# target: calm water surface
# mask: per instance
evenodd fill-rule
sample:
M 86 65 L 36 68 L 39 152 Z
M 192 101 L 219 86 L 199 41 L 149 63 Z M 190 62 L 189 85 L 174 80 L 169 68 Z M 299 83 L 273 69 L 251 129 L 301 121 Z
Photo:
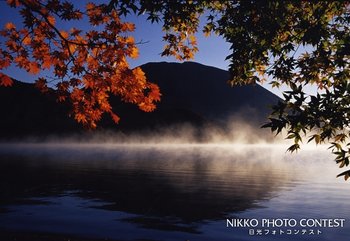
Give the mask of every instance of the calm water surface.
M 286 154 L 285 147 L 250 145 L 142 145 L 95 144 L 72 144 L 2 144 L 0 148 L 0 231 L 49 233 L 94 238 L 122 240 L 293 240 L 347 240 L 350 235 L 350 207 L 350 183 L 334 176 L 341 171 L 333 161 L 333 156 L 321 149 L 307 149 L 296 155 Z M 270 228 L 227 227 L 227 219 L 245 219 L 267 219 L 296 219 L 345 218 L 344 227 L 333 228 L 309 228 L 305 234 L 300 226 L 292 227 Z M 258 229 L 262 230 L 262 235 L 258 234 Z M 308 234 L 313 229 L 314 234 Z

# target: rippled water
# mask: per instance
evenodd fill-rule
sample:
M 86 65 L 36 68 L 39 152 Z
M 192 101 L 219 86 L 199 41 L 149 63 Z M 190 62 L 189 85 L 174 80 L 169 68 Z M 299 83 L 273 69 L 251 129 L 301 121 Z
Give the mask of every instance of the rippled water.
M 290 231 L 294 234 L 272 234 L 274 228 L 264 229 L 262 235 L 256 234 L 257 230 L 247 227 L 227 227 L 227 219 L 262 219 L 343 218 L 349 217 L 350 183 L 335 177 L 341 170 L 333 163 L 333 156 L 321 149 L 307 149 L 296 155 L 286 154 L 285 147 L 262 145 L 137 145 L 103 144 L 1 144 L 0 152 L 0 231 L 48 233 L 93 238 L 124 240 L 300 240 L 347 240 L 350 234 L 350 220 L 345 220 L 344 227 L 319 229 L 320 235 L 301 234 L 301 228 L 297 227 Z M 276 232 L 288 232 L 287 228 L 275 228 Z

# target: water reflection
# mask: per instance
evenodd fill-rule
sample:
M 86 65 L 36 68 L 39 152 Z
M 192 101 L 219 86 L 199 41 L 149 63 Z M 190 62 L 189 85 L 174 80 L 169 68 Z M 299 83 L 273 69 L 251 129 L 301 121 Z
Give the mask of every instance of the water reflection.
M 87 230 L 69 229 L 56 225 L 40 230 L 44 223 L 59 223 L 54 217 L 68 217 L 72 211 L 77 211 L 76 222 L 84 223 L 89 218 L 97 225 L 103 223 L 100 219 L 107 221 L 111 227 L 109 231 L 105 224 L 95 235 L 111 233 L 109 237 L 118 238 L 123 234 L 125 238 L 130 237 L 126 230 L 143 235 L 144 230 L 154 230 L 178 233 L 201 234 L 203 223 L 221 222 L 228 216 L 238 215 L 244 211 L 253 210 L 272 198 L 277 196 L 281 190 L 287 190 L 298 184 L 297 171 L 294 165 L 281 159 L 284 149 L 253 146 L 231 146 L 171 145 L 167 146 L 94 144 L 84 145 L 39 145 L 19 144 L 17 145 L 2 145 L 0 152 L 0 214 L 0 227 L 15 229 L 25 228 L 41 231 L 83 233 L 87 234 Z M 23 212 L 30 210 L 31 215 L 14 218 L 8 211 Z M 88 217 L 80 211 L 88 209 L 92 212 Z M 35 225 L 29 225 L 36 218 Z M 119 228 L 114 228 L 117 223 Z M 7 222 L 3 221 L 6 216 Z M 9 222 L 12 217 L 13 223 Z
M 120 210 L 131 213 L 160 216 L 173 216 L 187 222 L 197 221 L 205 219 L 219 219 L 229 212 L 243 211 L 254 206 L 257 200 L 268 198 L 287 181 L 288 177 L 282 165 L 266 165 L 271 161 L 262 156 L 253 156 L 247 157 L 232 149 L 216 147 L 210 150 L 200 147 L 181 147 L 166 149 L 147 148 L 143 147 L 117 146 L 107 149 L 100 146 L 87 146 L 81 147 L 63 146 L 58 147 L 46 146 L 45 149 L 27 150 L 22 147 L 20 152 L 2 157 L 1 167 L 2 201 L 12 198 L 37 196 L 58 194 L 68 190 L 79 190 L 79 195 L 88 198 L 96 198 L 112 203 L 103 207 L 113 210 Z

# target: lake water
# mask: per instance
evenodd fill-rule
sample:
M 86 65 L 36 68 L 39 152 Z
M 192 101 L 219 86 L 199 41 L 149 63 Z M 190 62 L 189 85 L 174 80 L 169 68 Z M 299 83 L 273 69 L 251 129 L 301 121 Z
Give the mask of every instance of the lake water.
M 23 233 L 41 233 L 71 237 L 117 240 L 201 240 L 229 241 L 237 240 L 347 240 L 350 235 L 350 191 L 350 183 L 335 177 L 341 171 L 333 161 L 333 157 L 327 150 L 308 148 L 297 154 L 285 153 L 286 146 L 252 145 L 187 144 L 129 145 L 103 143 L 99 144 L 30 144 L 0 144 L 0 232 Z M 228 226 L 228 220 L 238 222 L 245 220 L 253 224 L 258 223 L 257 227 Z M 316 227 L 315 220 L 325 220 L 331 222 L 324 227 Z M 264 221 L 270 221 L 269 226 L 261 226 Z M 278 224 L 283 220 L 288 223 Z M 339 225 L 341 219 L 343 224 Z

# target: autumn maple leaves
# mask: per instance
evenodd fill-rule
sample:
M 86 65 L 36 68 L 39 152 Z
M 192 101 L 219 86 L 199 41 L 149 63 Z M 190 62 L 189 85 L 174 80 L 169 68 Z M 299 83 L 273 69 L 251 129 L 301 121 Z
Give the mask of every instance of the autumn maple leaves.
M 151 111 L 155 109 L 155 102 L 160 100 L 160 92 L 158 86 L 147 81 L 144 73 L 140 68 L 130 69 L 127 58 L 136 58 L 138 54 L 138 49 L 133 37 L 127 35 L 135 29 L 133 24 L 121 20 L 116 10 L 107 5 L 96 5 L 92 3 L 87 4 L 84 12 L 76 8 L 70 3 L 57 0 L 46 1 L 30 0 L 7 0 L 10 6 L 18 8 L 23 19 L 23 28 L 19 29 L 12 23 L 7 23 L 1 33 L 2 37 L 5 41 L 5 47 L 0 47 L 0 86 L 12 86 L 12 80 L 7 76 L 1 70 L 13 65 L 25 70 L 30 73 L 36 75 L 43 71 L 52 73 L 47 77 L 41 76 L 36 80 L 36 85 L 41 91 L 46 92 L 50 89 L 55 93 L 59 102 L 68 101 L 72 104 L 72 113 L 77 121 L 90 128 L 95 128 L 97 123 L 105 113 L 109 114 L 114 122 L 118 123 L 119 117 L 114 111 L 109 101 L 110 95 L 118 95 L 123 102 L 137 104 L 142 111 Z M 81 21 L 86 19 L 91 23 L 91 29 L 84 29 L 72 28 L 68 30 L 59 30 L 56 22 L 68 20 Z

